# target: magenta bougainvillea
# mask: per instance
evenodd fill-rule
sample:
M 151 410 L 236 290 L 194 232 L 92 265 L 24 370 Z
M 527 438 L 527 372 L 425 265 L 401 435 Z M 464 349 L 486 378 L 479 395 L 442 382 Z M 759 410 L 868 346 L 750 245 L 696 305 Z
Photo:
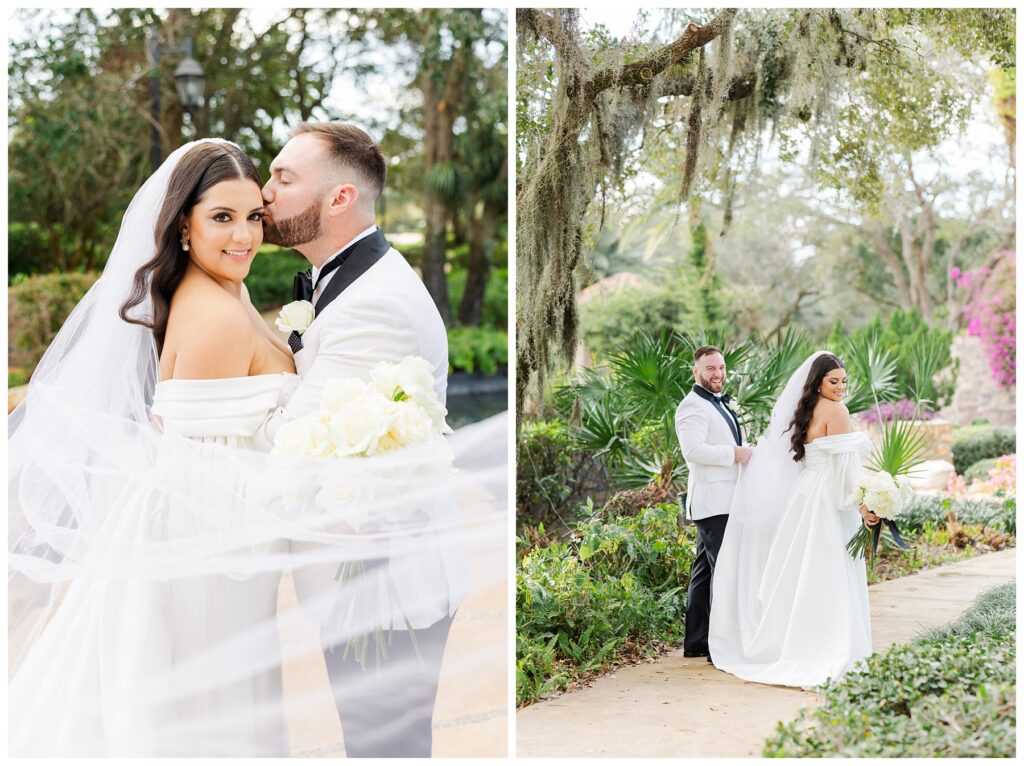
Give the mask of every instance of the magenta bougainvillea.
M 885 402 L 862 412 L 859 416 L 862 421 L 868 423 L 888 422 L 898 418 L 902 421 L 915 420 L 929 420 L 934 417 L 934 413 L 922 407 L 907 398 L 896 402 Z
M 985 349 L 993 376 L 1001 385 L 1008 387 L 1015 384 L 1016 348 L 1015 292 L 1016 276 L 1015 253 L 1011 251 L 1000 251 L 995 254 L 989 265 L 964 272 L 956 268 L 951 269 L 950 276 L 964 293 L 965 299 L 963 309 L 967 332 L 980 339 Z

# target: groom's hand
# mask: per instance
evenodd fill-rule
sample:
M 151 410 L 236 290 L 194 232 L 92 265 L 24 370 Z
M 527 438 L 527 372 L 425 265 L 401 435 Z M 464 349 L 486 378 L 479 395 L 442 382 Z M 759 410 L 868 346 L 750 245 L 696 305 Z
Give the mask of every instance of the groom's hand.
M 734 454 L 735 462 L 743 465 L 747 464 L 753 451 L 748 447 L 742 446 L 734 446 Z

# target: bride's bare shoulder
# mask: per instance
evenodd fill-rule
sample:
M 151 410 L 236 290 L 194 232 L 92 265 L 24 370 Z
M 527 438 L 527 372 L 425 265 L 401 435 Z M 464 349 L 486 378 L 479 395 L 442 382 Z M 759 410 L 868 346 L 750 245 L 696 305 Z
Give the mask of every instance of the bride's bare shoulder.
M 165 337 L 164 354 L 174 353 L 173 378 L 210 378 L 243 376 L 248 374 L 250 364 L 255 352 L 255 331 L 242 303 L 210 280 L 185 278 L 172 298 Z
M 841 401 L 837 402 L 821 396 L 815 407 L 814 418 L 819 418 L 824 426 L 827 435 L 833 435 L 851 432 L 852 428 L 849 411 L 845 404 Z

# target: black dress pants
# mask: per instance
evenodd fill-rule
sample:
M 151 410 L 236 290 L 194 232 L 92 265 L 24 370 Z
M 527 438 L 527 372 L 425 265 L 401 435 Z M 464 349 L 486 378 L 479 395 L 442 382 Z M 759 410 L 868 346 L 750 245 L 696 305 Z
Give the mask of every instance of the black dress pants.
M 707 652 L 711 601 L 711 587 L 715 564 L 722 542 L 729 514 L 722 514 L 695 521 L 698 534 L 698 542 L 688 588 L 685 624 L 684 651 L 693 652 Z

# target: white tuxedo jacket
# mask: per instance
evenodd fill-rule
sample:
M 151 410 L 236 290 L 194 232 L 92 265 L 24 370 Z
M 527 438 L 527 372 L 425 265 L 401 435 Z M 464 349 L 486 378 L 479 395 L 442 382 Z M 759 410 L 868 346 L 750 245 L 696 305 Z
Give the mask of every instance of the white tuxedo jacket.
M 683 456 L 688 468 L 686 511 L 694 521 L 728 513 L 738 476 L 734 448 L 737 443 L 729 424 L 713 403 L 708 401 L 692 390 L 678 406 L 675 417 L 675 425 Z
M 332 378 L 356 377 L 368 380 L 370 370 L 380 361 L 397 362 L 410 355 L 423 356 L 434 368 L 435 389 L 442 404 L 446 399 L 448 356 L 446 329 L 434 303 L 422 281 L 397 250 L 391 248 L 325 306 L 302 335 L 302 347 L 295 355 L 296 372 L 301 376 L 301 384 L 287 405 L 271 419 L 266 432 L 270 439 L 283 424 L 317 409 L 325 383 Z M 404 630 L 406 618 L 414 629 L 427 627 L 447 615 L 453 615 L 466 593 L 467 565 L 463 546 L 429 530 L 420 535 L 415 552 L 392 557 L 387 564 L 398 602 L 393 608 L 392 627 Z M 306 614 L 323 626 L 329 617 L 331 595 L 339 590 L 334 578 L 339 562 L 330 562 L 293 571 L 296 592 Z M 457 516 L 453 496 L 438 497 L 429 512 L 438 527 L 444 528 Z M 318 544 L 291 541 L 292 551 L 307 549 Z M 331 292 L 329 283 L 318 303 Z M 343 277 L 344 265 L 333 278 Z

